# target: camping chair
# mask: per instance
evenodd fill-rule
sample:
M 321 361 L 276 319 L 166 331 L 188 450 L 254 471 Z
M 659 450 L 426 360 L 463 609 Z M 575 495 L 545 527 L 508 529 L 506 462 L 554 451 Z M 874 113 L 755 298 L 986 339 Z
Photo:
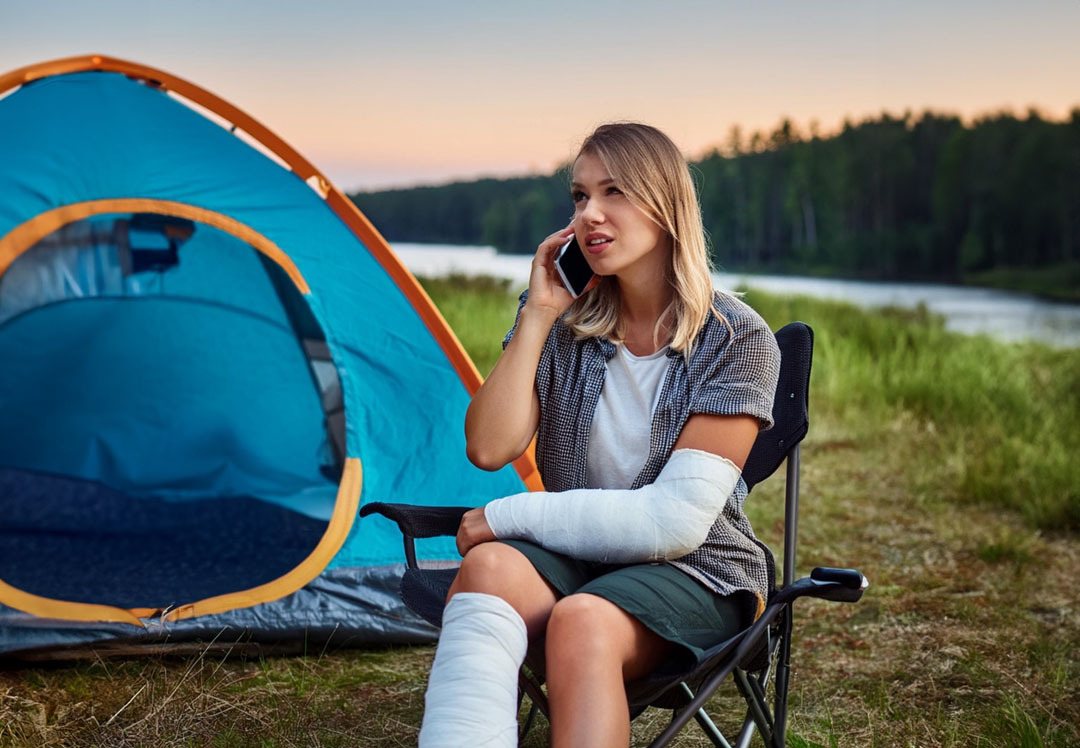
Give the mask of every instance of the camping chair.
M 734 745 L 747 748 L 756 728 L 768 747 L 785 747 L 793 612 L 793 602 L 804 595 L 842 602 L 858 602 L 867 583 L 861 572 L 850 569 L 815 568 L 809 576 L 794 581 L 799 481 L 799 444 L 808 429 L 807 403 L 813 339 L 811 327 L 799 322 L 788 324 L 775 334 L 783 359 L 773 408 L 774 428 L 760 433 L 743 469 L 743 478 L 751 489 L 787 460 L 783 573 L 782 584 L 771 593 L 765 611 L 749 628 L 710 649 L 695 670 L 680 672 L 663 666 L 645 679 L 626 684 L 632 717 L 652 706 L 674 710 L 672 721 L 650 745 L 663 747 L 693 717 L 716 746 L 732 748 L 702 707 L 730 674 L 747 705 L 747 715 Z M 407 566 L 399 592 L 408 607 L 435 626 L 441 626 L 442 606 L 457 569 L 419 569 L 413 539 L 456 534 L 461 517 L 468 507 L 425 507 L 374 502 L 360 509 L 361 517 L 378 512 L 397 522 L 404 536 Z M 521 733 L 522 739 L 530 727 L 537 708 L 548 713 L 539 670 L 531 667 L 528 658 L 519 678 L 520 693 L 529 695 L 533 704 Z M 771 710 L 766 692 L 771 679 L 774 686 Z

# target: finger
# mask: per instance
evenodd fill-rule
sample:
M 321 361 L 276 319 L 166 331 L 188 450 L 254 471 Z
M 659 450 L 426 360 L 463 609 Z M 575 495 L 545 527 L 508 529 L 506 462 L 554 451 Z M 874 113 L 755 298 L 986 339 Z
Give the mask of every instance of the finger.
M 573 226 L 571 225 L 550 235 L 544 239 L 539 246 L 538 250 L 546 249 L 550 251 L 563 245 L 573 236 L 574 232 Z
M 567 243 L 574 235 L 574 230 L 571 226 L 566 229 L 557 232 L 553 236 L 552 244 L 557 248 L 561 247 Z
M 561 240 L 563 242 L 571 236 L 574 232 L 573 223 L 549 235 L 544 241 L 549 242 Z
M 555 257 L 559 249 L 566 241 L 559 239 L 559 241 L 554 243 L 545 243 L 541 244 L 534 258 L 534 264 L 538 263 L 543 266 L 552 269 Z

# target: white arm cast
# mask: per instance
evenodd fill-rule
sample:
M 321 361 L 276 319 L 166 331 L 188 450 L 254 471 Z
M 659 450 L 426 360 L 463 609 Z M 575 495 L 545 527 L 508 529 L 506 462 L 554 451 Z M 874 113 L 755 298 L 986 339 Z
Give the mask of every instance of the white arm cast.
M 561 492 L 527 492 L 498 499 L 485 505 L 485 519 L 497 538 L 529 540 L 548 549 L 579 559 L 612 563 L 626 563 L 679 558 L 700 546 L 735 487 L 741 472 L 730 460 L 715 454 L 695 449 L 681 449 L 674 452 L 654 482 L 634 490 L 580 489 Z

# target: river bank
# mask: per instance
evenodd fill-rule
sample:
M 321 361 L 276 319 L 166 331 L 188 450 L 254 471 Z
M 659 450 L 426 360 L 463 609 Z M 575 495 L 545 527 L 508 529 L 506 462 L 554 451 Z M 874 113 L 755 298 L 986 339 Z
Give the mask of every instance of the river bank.
M 806 296 L 850 303 L 865 309 L 888 307 L 917 310 L 921 307 L 942 317 L 946 330 L 972 335 L 985 335 L 1003 342 L 1038 341 L 1056 347 L 1080 347 L 1080 304 L 1047 301 L 1033 295 L 980 287 L 933 284 L 857 281 L 818 277 L 715 273 L 712 280 L 717 287 L 730 290 L 751 288 L 779 295 Z M 524 288 L 528 282 L 531 256 L 499 253 L 489 247 L 418 244 L 395 244 L 394 249 L 414 274 L 430 277 L 458 274 L 469 276 L 486 275 L 509 279 L 515 287 Z

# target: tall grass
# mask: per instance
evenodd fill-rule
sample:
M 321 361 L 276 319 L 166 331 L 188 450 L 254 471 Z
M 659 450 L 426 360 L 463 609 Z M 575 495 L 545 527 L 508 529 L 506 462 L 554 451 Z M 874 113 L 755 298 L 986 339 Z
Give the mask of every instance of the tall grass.
M 922 448 L 909 467 L 915 489 L 936 492 L 947 499 L 997 504 L 1017 510 L 1036 528 L 1080 530 L 1080 462 L 1076 437 L 1080 432 L 1080 349 L 1060 350 L 1037 344 L 1005 344 L 980 336 L 969 336 L 946 331 L 941 320 L 923 309 L 866 311 L 849 304 L 748 291 L 744 299 L 762 314 L 774 329 L 796 319 L 808 323 L 815 330 L 815 359 L 811 387 L 811 412 L 818 438 L 836 438 L 852 442 L 889 439 L 889 424 L 900 423 L 921 428 Z M 504 281 L 458 277 L 422 281 L 485 375 L 501 353 L 501 338 L 513 321 L 517 296 Z
M 513 324 L 517 307 L 517 294 L 511 291 L 509 280 L 486 276 L 472 277 L 458 274 L 435 278 L 420 278 L 421 282 L 446 319 L 484 377 L 490 372 L 502 351 L 502 339 Z

